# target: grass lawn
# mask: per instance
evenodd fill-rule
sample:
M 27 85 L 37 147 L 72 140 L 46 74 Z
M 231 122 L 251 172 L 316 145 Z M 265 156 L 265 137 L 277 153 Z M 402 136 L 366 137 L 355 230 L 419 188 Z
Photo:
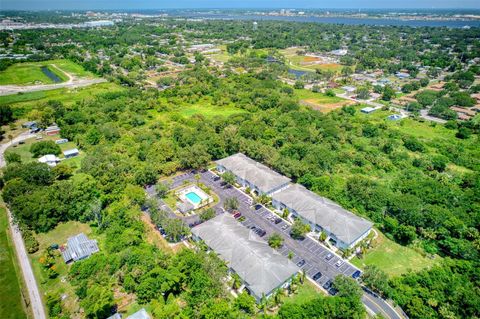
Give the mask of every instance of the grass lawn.
M 209 101 L 206 100 L 199 103 L 194 104 L 180 105 L 171 110 L 167 112 L 162 112 L 150 111 L 153 117 L 158 120 L 165 120 L 167 121 L 173 119 L 177 120 L 179 116 L 187 118 L 197 115 L 201 115 L 207 118 L 212 118 L 218 116 L 222 116 L 227 117 L 232 115 L 246 113 L 247 111 L 237 108 L 232 105 L 220 106 L 216 106 L 212 105 Z
M 16 153 L 20 155 L 23 163 L 26 163 L 38 160 L 34 158 L 30 152 L 30 148 L 32 144 L 42 141 L 53 141 L 61 139 L 60 135 L 51 136 L 47 136 L 41 135 L 44 137 L 40 140 L 37 140 L 34 138 L 26 140 L 25 144 L 19 145 L 15 147 L 10 147 L 6 153 Z M 80 151 L 80 154 L 76 157 L 66 159 L 61 163 L 67 164 L 74 168 L 80 168 L 81 161 L 85 156 L 84 152 Z M 62 152 L 70 149 L 77 148 L 76 144 L 72 142 L 68 142 L 63 144 L 58 144 Z M 63 153 L 57 156 L 63 159 Z
M 354 102 L 335 96 L 331 97 L 326 95 L 327 94 L 312 92 L 311 90 L 301 89 L 295 89 L 295 94 L 299 99 L 301 104 L 313 109 L 323 112 L 328 112 L 333 110 L 349 104 L 353 104 Z
M 62 76 L 61 72 L 45 63 L 41 63 L 37 62 L 32 63 L 28 62 L 29 63 L 20 63 L 9 66 L 6 70 L 0 72 L 0 85 L 10 85 L 14 84 L 21 85 L 46 84 L 55 83 L 42 71 L 42 67 L 46 66 L 51 72 L 58 76 L 63 80 L 65 80 Z
M 284 304 L 293 304 L 304 303 L 312 300 L 320 296 L 324 295 L 314 284 L 307 280 L 306 280 L 303 285 L 300 285 L 296 294 L 287 298 L 283 298 Z
M 16 258 L 10 236 L 8 225 L 8 218 L 5 208 L 0 207 L 0 285 L 1 289 L 0 296 L 0 318 L 5 319 L 24 319 L 28 318 L 24 309 L 21 291 L 21 276 L 20 269 L 16 269 Z
M 23 107 L 27 110 L 31 110 L 31 102 L 34 101 L 39 103 L 51 100 L 56 100 L 68 105 L 74 104 L 75 102 L 90 98 L 94 95 L 104 93 L 124 90 L 121 86 L 113 83 L 99 83 L 86 87 L 73 89 L 63 88 L 52 90 L 31 92 L 27 93 L 19 93 L 11 95 L 0 96 L 0 104 L 10 104 L 13 108 L 18 107 Z
M 440 260 L 438 256 L 434 259 L 422 256 L 420 253 L 409 247 L 402 246 L 389 239 L 379 231 L 377 231 L 379 235 L 375 241 L 374 247 L 369 250 L 364 257 L 360 259 L 356 257 L 351 262 L 358 267 L 363 268 L 368 265 L 375 265 L 391 276 L 398 276 L 411 271 L 418 271 L 430 267 Z
M 57 278 L 51 279 L 47 277 L 39 261 L 39 260 L 44 253 L 46 248 L 54 244 L 60 245 L 65 243 L 69 237 L 76 235 L 82 232 L 90 238 L 101 239 L 93 234 L 90 226 L 79 222 L 71 222 L 63 223 L 59 224 L 56 228 L 46 233 L 36 234 L 36 237 L 39 243 L 39 250 L 30 256 L 33 270 L 38 282 L 41 293 L 44 299 L 46 293 L 64 294 L 65 298 L 62 303 L 63 307 L 71 313 L 78 311 L 79 309 L 78 301 L 74 289 L 67 279 L 67 277 L 70 266 L 65 264 L 59 252 L 55 260 L 55 267 L 59 275 Z M 100 249 L 102 249 L 102 240 L 98 240 Z
M 68 77 L 60 70 L 62 70 L 74 76 L 81 77 L 93 77 L 94 75 L 90 72 L 84 70 L 82 66 L 68 60 L 60 59 L 56 60 L 51 60 L 36 62 L 31 62 L 17 63 L 10 66 L 4 71 L 0 72 L 0 85 L 9 85 L 14 84 L 19 85 L 48 84 L 55 83 L 42 71 L 42 67 L 46 67 L 63 81 L 68 80 Z

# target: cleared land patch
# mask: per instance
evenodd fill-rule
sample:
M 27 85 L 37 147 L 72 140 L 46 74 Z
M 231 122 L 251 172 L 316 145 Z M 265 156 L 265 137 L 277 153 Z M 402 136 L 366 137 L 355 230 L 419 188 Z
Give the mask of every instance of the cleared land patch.
M 418 271 L 432 266 L 441 259 L 437 256 L 433 259 L 423 256 L 412 248 L 400 245 L 389 239 L 384 235 L 377 231 L 379 235 L 375 240 L 372 248 L 360 259 L 356 257 L 351 262 L 358 267 L 363 268 L 368 265 L 375 265 L 391 276 L 399 276 L 411 271 Z

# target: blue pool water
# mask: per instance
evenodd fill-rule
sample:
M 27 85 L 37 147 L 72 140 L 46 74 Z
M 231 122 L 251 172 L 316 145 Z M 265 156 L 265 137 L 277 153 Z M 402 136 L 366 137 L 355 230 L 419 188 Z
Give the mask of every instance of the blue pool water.
M 201 197 L 199 196 L 194 192 L 190 192 L 186 194 L 187 199 L 191 201 L 191 202 L 195 204 L 199 204 L 201 201 Z

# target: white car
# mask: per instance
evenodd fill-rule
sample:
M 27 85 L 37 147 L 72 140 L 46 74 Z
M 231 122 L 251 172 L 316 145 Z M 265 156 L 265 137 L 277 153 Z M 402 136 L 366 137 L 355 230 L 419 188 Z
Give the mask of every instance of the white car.
M 335 266 L 338 267 L 342 266 L 344 263 L 345 262 L 341 259 L 340 259 L 336 262 Z

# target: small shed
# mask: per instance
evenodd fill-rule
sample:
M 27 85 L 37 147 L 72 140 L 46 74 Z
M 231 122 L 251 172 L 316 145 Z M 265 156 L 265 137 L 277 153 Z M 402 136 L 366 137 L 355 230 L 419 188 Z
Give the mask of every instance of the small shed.
M 362 111 L 360 112 L 368 114 L 374 112 L 376 109 L 372 107 L 366 107 L 360 110 Z
M 52 167 L 56 166 L 57 164 L 60 160 L 58 157 L 53 154 L 48 154 L 39 158 L 38 160 L 40 163 L 44 163 Z
M 60 133 L 60 128 L 58 126 L 54 125 L 55 126 L 50 126 L 45 129 L 45 134 L 49 136 L 55 135 Z
M 393 114 L 387 117 L 388 120 L 394 120 L 392 121 L 399 120 L 403 117 L 401 115 L 397 114 Z
M 67 150 L 63 152 L 63 153 L 65 157 L 66 158 L 70 158 L 75 157 L 79 155 L 79 150 L 76 148 L 68 150 Z
M 66 139 L 59 139 L 54 142 L 57 144 L 64 144 L 68 142 L 70 140 Z

